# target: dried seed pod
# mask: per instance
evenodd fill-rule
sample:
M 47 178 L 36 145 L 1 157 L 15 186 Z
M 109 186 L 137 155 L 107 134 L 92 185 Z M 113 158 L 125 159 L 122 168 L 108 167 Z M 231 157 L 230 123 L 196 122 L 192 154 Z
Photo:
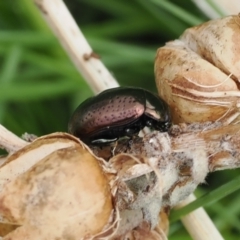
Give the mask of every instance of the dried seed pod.
M 110 179 L 101 165 L 102 161 L 94 156 L 87 148 L 71 135 L 62 133 L 58 133 L 42 137 L 10 156 L 9 158 L 0 169 L 0 180 L 2 184 L 0 194 L 0 210 L 1 222 L 20 226 L 5 236 L 4 239 L 37 239 L 41 240 L 54 239 L 81 239 L 85 237 L 94 236 L 103 232 L 107 236 L 113 232 L 115 227 L 113 211 L 112 196 L 109 183 Z M 108 228 L 108 233 L 103 229 Z M 29 166 L 23 162 L 29 162 Z M 9 179 L 5 180 L 8 175 Z M 5 229 L 2 234 L 6 233 Z
M 62 133 L 58 133 L 56 134 L 51 134 L 37 139 L 32 143 L 22 148 L 6 158 L 4 162 L 0 167 L 0 178 L 1 180 L 0 193 L 5 184 L 15 179 L 15 178 L 28 170 L 39 161 L 43 159 L 46 156 L 59 149 L 64 148 L 77 146 L 79 143 L 78 139 L 76 139 L 72 136 L 68 134 Z
M 211 63 L 227 75 L 232 74 L 231 78 L 239 83 L 240 81 L 240 60 L 239 56 L 240 52 L 240 48 L 239 44 L 240 40 L 240 15 L 235 16 L 229 16 L 221 19 L 215 20 L 210 21 L 198 26 L 190 28 L 185 31 L 180 38 L 190 49 L 202 57 L 202 58 Z
M 234 115 L 238 115 L 238 109 L 240 101 L 240 93 L 239 89 L 240 85 L 240 49 L 239 45 L 240 37 L 240 17 L 235 15 L 220 19 L 207 22 L 201 25 L 186 30 L 180 38 L 180 40 L 176 40 L 168 43 L 163 47 L 159 48 L 157 54 L 155 64 L 155 70 L 156 82 L 159 94 L 171 107 L 174 122 L 191 122 L 214 121 L 218 120 L 226 116 L 234 116 L 238 122 L 239 118 Z

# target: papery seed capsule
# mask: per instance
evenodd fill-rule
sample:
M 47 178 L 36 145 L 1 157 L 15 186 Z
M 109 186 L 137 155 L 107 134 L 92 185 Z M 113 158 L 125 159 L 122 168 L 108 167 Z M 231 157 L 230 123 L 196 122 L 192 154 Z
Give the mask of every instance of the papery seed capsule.
M 169 108 L 165 101 L 158 96 L 146 90 L 140 88 L 126 87 L 119 87 L 106 90 L 94 97 L 89 98 L 79 105 L 73 114 L 69 122 L 68 129 L 70 133 L 80 138 L 84 142 L 88 144 L 103 144 L 116 141 L 118 138 L 127 136 L 131 137 L 136 134 L 146 126 L 161 131 L 167 131 L 171 125 L 171 117 Z

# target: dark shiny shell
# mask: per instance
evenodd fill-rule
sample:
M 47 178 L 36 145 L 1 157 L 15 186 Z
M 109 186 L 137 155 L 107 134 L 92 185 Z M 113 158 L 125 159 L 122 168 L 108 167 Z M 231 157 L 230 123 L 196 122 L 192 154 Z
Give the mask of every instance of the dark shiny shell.
M 73 114 L 69 122 L 69 132 L 79 138 L 86 143 L 90 143 L 94 144 L 110 142 L 117 140 L 120 137 L 127 136 L 131 137 L 132 135 L 137 134 L 140 130 L 146 126 L 151 127 L 160 131 L 167 131 L 171 124 L 170 112 L 167 104 L 159 97 L 143 89 L 127 87 L 119 87 L 104 91 L 96 96 L 88 99 L 79 105 Z

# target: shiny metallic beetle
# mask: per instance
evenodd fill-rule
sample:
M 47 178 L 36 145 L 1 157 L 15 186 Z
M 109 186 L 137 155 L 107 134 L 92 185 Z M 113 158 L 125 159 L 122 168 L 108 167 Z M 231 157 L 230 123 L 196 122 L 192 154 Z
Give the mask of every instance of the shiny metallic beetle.
M 148 91 L 140 88 L 126 87 L 118 87 L 116 88 L 109 89 L 102 92 L 96 96 L 88 99 L 81 103 L 75 111 L 70 119 L 68 128 L 70 133 L 78 137 L 87 144 L 103 144 L 112 142 L 117 140 L 118 138 L 126 136 L 131 137 L 136 134 L 146 126 L 159 131 L 167 131 L 171 124 L 171 119 L 168 105 L 159 97 Z

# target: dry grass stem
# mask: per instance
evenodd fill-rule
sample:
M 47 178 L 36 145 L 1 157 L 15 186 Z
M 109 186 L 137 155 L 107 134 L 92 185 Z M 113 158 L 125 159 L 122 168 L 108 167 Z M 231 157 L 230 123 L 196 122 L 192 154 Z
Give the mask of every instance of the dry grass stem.
M 28 144 L 28 143 L 11 132 L 1 125 L 0 126 L 0 148 L 2 148 L 6 150 L 10 153 L 12 153 L 22 148 Z
M 104 65 L 99 58 L 98 54 L 94 52 L 88 43 L 86 39 L 79 28 L 62 0 L 35 0 L 35 2 L 42 14 L 60 42 L 61 42 L 66 51 L 78 70 L 84 78 L 88 83 L 92 90 L 97 93 L 109 88 L 117 87 L 118 83 Z
M 186 228 L 189 233 L 194 240 L 203 240 L 210 239 L 219 240 L 223 240 L 223 238 L 220 234 L 203 208 L 199 208 L 185 216 L 181 218 L 183 224 Z M 182 207 L 190 203 L 196 199 L 196 198 L 192 193 L 187 199 L 181 202 L 178 206 L 178 208 Z

